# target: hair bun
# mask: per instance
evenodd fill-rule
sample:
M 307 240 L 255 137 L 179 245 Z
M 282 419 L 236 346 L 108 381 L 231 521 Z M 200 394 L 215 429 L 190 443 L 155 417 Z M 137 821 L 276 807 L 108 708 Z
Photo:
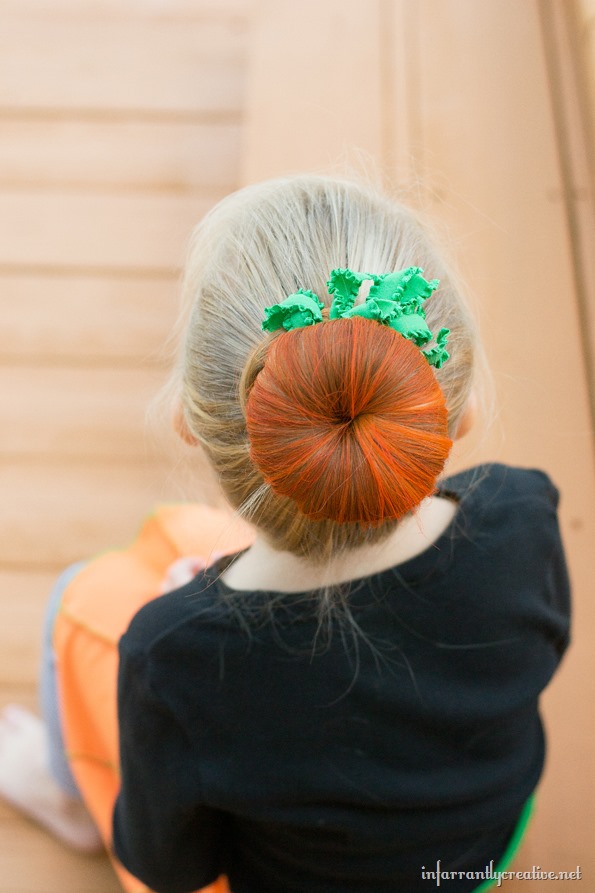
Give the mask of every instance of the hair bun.
M 264 365 L 256 377 L 246 403 L 246 418 L 251 458 L 275 493 L 294 499 L 303 514 L 313 520 L 330 519 L 340 523 L 355 522 L 371 527 L 406 514 L 432 493 L 452 444 L 447 432 L 447 413 L 444 396 L 433 372 L 418 347 L 388 327 L 360 318 L 335 320 L 281 334 L 270 343 Z

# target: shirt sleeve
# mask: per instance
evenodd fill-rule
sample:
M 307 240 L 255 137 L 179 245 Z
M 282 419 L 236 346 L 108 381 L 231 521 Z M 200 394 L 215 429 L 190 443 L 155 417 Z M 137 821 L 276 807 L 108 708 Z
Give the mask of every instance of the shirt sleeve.
M 157 695 L 151 682 L 150 659 L 130 651 L 121 641 L 118 683 L 118 707 L 120 740 L 121 788 L 115 807 L 113 821 L 113 844 L 116 855 L 128 870 L 157 893 L 189 893 L 214 881 L 221 873 L 224 814 L 202 804 L 199 766 L 188 735 L 164 700 Z
M 534 564 L 536 579 L 541 581 L 540 598 L 536 599 L 535 612 L 548 639 L 555 649 L 558 661 L 562 658 L 570 642 L 571 604 L 571 588 L 558 515 L 560 492 L 545 472 L 533 468 L 525 473 L 531 482 L 530 496 L 525 506 L 526 525 L 537 552 L 533 555 L 529 552 L 529 562 Z

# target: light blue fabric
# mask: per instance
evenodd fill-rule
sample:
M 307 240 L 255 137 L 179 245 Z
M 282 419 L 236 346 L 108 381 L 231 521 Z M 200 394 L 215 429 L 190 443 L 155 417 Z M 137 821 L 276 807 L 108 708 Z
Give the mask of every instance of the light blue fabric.
M 39 686 L 40 708 L 48 731 L 49 751 L 49 768 L 52 776 L 65 793 L 72 797 L 81 798 L 80 794 L 65 754 L 58 693 L 56 657 L 53 647 L 53 628 L 65 588 L 84 566 L 86 562 L 79 562 L 69 567 L 60 575 L 51 592 L 46 610 L 43 633 Z

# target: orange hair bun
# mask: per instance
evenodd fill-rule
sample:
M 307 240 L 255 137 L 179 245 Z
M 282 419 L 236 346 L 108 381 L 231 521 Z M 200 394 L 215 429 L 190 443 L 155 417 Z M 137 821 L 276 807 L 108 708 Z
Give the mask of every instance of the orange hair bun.
M 447 412 L 444 396 L 431 367 L 416 345 L 391 328 L 363 318 L 330 320 L 278 335 L 269 345 L 264 366 L 254 381 L 246 403 L 246 418 L 251 458 L 275 493 L 294 499 L 303 514 L 313 520 L 331 519 L 339 523 L 358 522 L 363 526 L 374 526 L 402 517 L 433 492 L 452 445 L 447 432 Z

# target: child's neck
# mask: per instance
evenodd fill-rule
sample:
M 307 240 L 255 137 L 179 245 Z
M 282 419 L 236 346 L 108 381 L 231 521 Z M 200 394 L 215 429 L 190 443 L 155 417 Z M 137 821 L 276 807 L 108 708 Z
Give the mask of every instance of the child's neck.
M 298 592 L 341 583 L 376 573 L 401 563 L 427 550 L 448 527 L 457 511 L 457 503 L 451 499 L 434 496 L 424 500 L 415 514 L 402 519 L 395 531 L 381 543 L 365 546 L 342 553 L 321 566 L 317 566 L 288 552 L 276 550 L 259 535 L 253 545 L 234 562 L 222 575 L 223 582 L 232 589 L 249 591 L 259 589 L 287 592 Z

